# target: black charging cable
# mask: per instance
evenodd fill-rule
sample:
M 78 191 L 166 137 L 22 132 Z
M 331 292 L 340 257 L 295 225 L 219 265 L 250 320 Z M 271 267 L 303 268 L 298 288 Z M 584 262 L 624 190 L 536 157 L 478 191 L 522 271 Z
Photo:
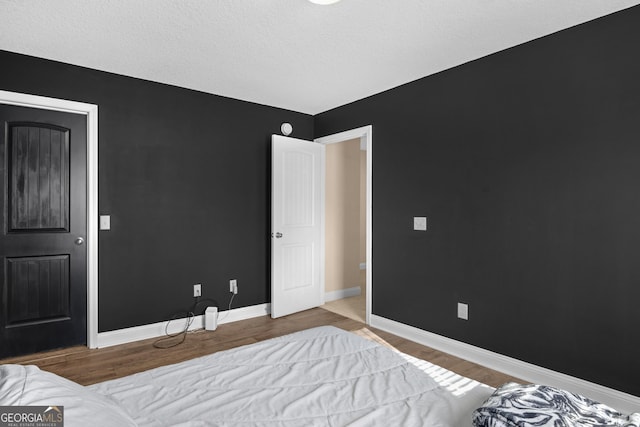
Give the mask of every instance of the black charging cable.
M 156 340 L 153 344 L 154 348 L 165 349 L 175 347 L 183 343 L 185 340 L 190 327 L 196 315 L 197 310 L 199 306 L 207 302 L 213 302 L 217 308 L 219 306 L 218 302 L 212 299 L 208 298 L 202 300 L 198 297 L 195 297 L 196 300 L 191 309 L 186 313 L 185 324 L 184 328 L 179 332 L 172 334 L 168 333 L 169 326 L 171 322 L 177 319 L 180 314 L 175 314 L 165 325 L 165 336 Z M 179 336 L 181 340 L 173 340 Z

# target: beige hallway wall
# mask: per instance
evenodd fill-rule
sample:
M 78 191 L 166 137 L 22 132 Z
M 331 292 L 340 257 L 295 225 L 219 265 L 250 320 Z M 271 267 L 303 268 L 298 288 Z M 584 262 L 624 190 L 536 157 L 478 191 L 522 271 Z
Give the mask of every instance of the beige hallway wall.
M 326 177 L 325 224 L 326 228 L 325 243 L 325 290 L 329 292 L 359 286 L 364 288 L 359 267 L 361 262 L 361 206 L 360 184 L 361 178 L 361 162 L 360 139 L 326 145 Z

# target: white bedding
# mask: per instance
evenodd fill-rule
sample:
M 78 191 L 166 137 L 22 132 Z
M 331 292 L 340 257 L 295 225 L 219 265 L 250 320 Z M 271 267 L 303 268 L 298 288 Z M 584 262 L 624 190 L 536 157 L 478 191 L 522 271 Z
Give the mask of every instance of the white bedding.
M 320 327 L 202 357 L 178 364 L 158 368 L 126 377 L 89 386 L 90 390 L 107 396 L 116 401 L 141 426 L 430 426 L 472 426 L 471 414 L 492 393 L 493 389 L 426 362 L 407 356 L 354 334 L 332 327 Z

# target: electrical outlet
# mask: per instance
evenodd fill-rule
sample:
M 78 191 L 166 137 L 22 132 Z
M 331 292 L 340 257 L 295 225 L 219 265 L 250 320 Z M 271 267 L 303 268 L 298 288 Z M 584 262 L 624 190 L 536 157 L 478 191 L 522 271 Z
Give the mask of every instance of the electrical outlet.
M 414 230 L 422 231 L 426 231 L 427 229 L 427 217 L 414 217 Z
M 237 294 L 238 292 L 237 280 L 235 279 L 233 279 L 229 281 L 229 285 L 230 287 L 229 292 L 234 293 L 232 294 Z
M 201 295 L 201 284 L 195 284 L 193 287 L 193 296 L 196 297 L 200 297 Z

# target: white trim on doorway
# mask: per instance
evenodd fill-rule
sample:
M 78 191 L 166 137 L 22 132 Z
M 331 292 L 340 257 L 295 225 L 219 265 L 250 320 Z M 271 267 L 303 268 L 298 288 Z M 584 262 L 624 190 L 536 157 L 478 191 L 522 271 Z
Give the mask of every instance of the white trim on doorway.
M 87 347 L 92 348 L 97 348 L 98 324 L 98 106 L 93 104 L 6 91 L 0 90 L 0 103 L 35 108 L 66 112 L 86 115 L 87 119 L 87 234 L 86 238 L 87 246 Z
M 367 168 L 366 175 L 366 287 L 366 301 L 365 316 L 366 322 L 369 326 L 372 307 L 372 273 L 373 269 L 372 250 L 372 146 L 372 125 L 357 128 L 315 139 L 315 143 L 328 144 L 332 144 L 354 139 L 360 139 L 361 143 L 361 148 L 367 152 L 366 159 Z

